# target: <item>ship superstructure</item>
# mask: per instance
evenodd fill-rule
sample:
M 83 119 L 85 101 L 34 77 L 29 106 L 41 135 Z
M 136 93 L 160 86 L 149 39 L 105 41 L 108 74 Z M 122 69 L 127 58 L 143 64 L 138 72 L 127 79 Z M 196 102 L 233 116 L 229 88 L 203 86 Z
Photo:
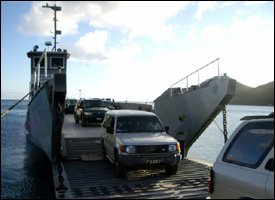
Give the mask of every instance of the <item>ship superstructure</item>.
M 52 51 L 47 51 L 47 47 L 43 51 L 39 51 L 38 45 L 35 45 L 32 50 L 27 53 L 28 58 L 30 58 L 30 70 L 31 74 L 30 87 L 30 92 L 29 96 L 30 98 L 25 125 L 27 132 L 27 138 L 46 153 L 47 157 L 52 161 L 56 161 L 56 158 L 60 151 L 61 146 L 60 143 L 61 132 L 64 116 L 64 106 L 66 94 L 66 78 L 67 60 L 70 55 L 66 50 L 57 49 L 56 44 L 56 33 L 61 34 L 61 31 L 56 31 L 56 11 L 60 11 L 62 8 L 55 5 L 51 6 L 46 5 L 45 8 L 50 8 L 54 10 L 55 36 L 54 46 Z M 45 45 L 50 46 L 49 41 Z

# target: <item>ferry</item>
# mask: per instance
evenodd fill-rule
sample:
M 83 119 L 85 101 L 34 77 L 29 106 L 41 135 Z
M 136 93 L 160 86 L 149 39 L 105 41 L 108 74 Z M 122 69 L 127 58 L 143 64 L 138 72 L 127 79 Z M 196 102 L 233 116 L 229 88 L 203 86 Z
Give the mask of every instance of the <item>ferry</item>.
M 174 176 L 166 176 L 163 170 L 146 170 L 128 171 L 125 179 L 116 178 L 113 166 L 109 163 L 102 160 L 100 138 L 100 126 L 94 126 L 82 127 L 75 123 L 72 114 L 65 115 L 65 104 L 67 89 L 66 68 L 70 54 L 64 49 L 57 48 L 56 36 L 62 32 L 56 29 L 56 12 L 61 10 L 61 6 L 49 6 L 48 4 L 42 7 L 54 10 L 54 42 L 52 51 L 42 50 L 36 45 L 26 54 L 30 60 L 31 74 L 29 97 L 29 101 L 25 125 L 27 139 L 33 143 L 44 152 L 51 163 L 56 199 L 112 198 L 204 198 L 208 196 L 207 178 L 209 164 L 184 158 L 179 165 L 178 173 Z M 164 125 L 169 126 L 169 133 L 179 140 L 181 139 L 177 132 L 183 132 L 185 136 L 186 155 L 190 147 L 219 113 L 223 112 L 225 117 L 225 106 L 235 94 L 236 81 L 225 75 L 219 75 L 219 57 L 179 81 L 186 80 L 187 84 L 185 88 L 174 87 L 178 81 L 165 91 L 154 101 L 155 105 L 129 102 L 120 102 L 116 107 L 120 109 L 131 109 L 144 110 L 157 113 Z M 192 86 L 188 86 L 188 78 L 213 63 L 218 63 L 218 76 Z M 224 134 L 226 139 L 226 123 L 224 123 Z M 46 42 L 46 47 L 50 46 L 51 42 Z

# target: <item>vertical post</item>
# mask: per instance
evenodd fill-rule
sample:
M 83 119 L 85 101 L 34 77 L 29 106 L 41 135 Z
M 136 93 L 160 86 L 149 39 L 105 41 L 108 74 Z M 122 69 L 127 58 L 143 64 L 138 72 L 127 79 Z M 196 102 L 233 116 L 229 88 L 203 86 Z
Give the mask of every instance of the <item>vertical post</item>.
M 47 70 L 48 66 L 47 61 L 47 51 L 45 50 L 44 62 L 45 66 L 44 65 L 45 70 L 44 68 L 45 72 L 44 70 L 45 74 L 45 78 L 47 78 Z
M 37 66 L 38 66 L 38 70 L 37 81 L 37 85 L 39 88 L 40 84 L 40 61 Z
M 56 51 L 56 43 L 57 45 L 56 38 L 57 34 L 61 34 L 61 31 L 56 30 L 57 26 L 56 25 L 57 20 L 56 17 L 56 11 L 61 11 L 61 7 L 60 6 L 56 6 L 56 4 L 53 6 L 49 6 L 46 2 L 46 5 L 41 7 L 46 8 L 51 8 L 54 12 L 54 21 L 53 19 L 54 23 L 54 38 L 53 36 L 54 40 L 54 45 L 52 50 L 55 51 Z
M 219 63 L 219 58 L 218 61 L 218 78 L 220 78 Z
M 56 10 L 54 9 L 53 8 L 54 12 L 54 31 L 55 29 L 54 34 L 54 47 L 53 47 L 56 52 L 56 34 L 57 36 L 56 31 L 56 26 L 57 28 L 56 23 L 57 19 L 56 18 Z M 56 8 L 56 4 L 55 3 L 54 8 Z
M 37 89 L 36 84 L 37 80 L 36 82 L 37 76 L 37 69 L 35 69 L 34 75 L 33 79 L 34 77 L 33 82 L 33 89 L 37 90 L 35 89 Z
M 200 74 L 198 70 L 198 86 L 200 86 Z
M 188 91 L 188 75 L 186 78 L 186 91 Z

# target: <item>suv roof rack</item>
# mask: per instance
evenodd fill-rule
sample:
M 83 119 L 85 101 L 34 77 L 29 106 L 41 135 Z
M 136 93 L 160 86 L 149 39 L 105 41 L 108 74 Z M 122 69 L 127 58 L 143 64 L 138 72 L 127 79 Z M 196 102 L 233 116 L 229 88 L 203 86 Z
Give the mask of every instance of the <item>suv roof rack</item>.
M 250 116 L 246 116 L 240 119 L 241 120 L 245 120 L 258 119 L 273 118 L 274 118 L 274 112 L 272 112 L 268 115 L 260 115 Z

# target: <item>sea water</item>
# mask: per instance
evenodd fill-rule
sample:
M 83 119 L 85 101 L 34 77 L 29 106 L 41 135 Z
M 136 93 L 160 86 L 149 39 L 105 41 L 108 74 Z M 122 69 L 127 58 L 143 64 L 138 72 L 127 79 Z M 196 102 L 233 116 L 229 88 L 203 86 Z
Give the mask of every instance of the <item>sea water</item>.
M 55 198 L 54 191 L 53 181 L 51 173 L 51 165 L 43 153 L 37 152 L 35 147 L 30 142 L 26 140 L 24 124 L 25 122 L 28 101 L 23 101 L 15 107 L 3 117 L 1 119 L 1 199 L 51 199 Z M 1 100 L 1 113 L 5 111 L 17 102 L 17 100 Z
M 27 105 L 28 101 L 23 101 L 15 107 L 3 117 L 1 119 L 1 199 L 24 199 L 54 199 L 54 188 L 51 171 L 51 164 L 44 155 L 37 151 L 37 150 L 31 143 L 26 140 L 24 124 L 27 110 Z M 188 158 L 190 158 L 202 161 L 212 164 L 215 160 L 224 143 L 224 138 L 222 133 L 218 127 L 223 128 L 223 117 L 221 113 L 215 118 L 216 123 L 212 122 L 209 126 L 192 146 L 188 153 Z M 268 106 L 243 106 L 229 105 L 225 107 L 227 112 L 226 117 L 228 136 L 230 136 L 237 126 L 241 123 L 240 118 L 249 115 L 266 115 L 274 111 L 274 107 Z M 17 102 L 16 100 L 1 100 L 1 113 L 5 111 Z
M 190 147 L 187 157 L 193 159 L 203 161 L 213 165 L 218 155 L 224 144 L 224 136 L 222 132 L 223 130 L 223 116 L 221 112 L 214 120 L 201 135 L 194 144 Z M 254 106 L 232 105 L 226 105 L 226 124 L 228 136 L 227 135 L 228 139 L 233 132 L 242 121 L 240 119 L 245 116 L 258 115 L 267 115 L 274 111 L 274 106 Z

